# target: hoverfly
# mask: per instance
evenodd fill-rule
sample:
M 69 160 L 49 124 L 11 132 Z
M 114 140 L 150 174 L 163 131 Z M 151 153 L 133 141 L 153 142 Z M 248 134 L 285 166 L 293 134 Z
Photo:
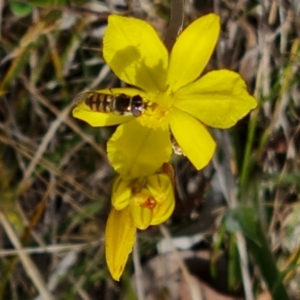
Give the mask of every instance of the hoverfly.
M 149 103 L 145 102 L 141 96 L 139 95 L 130 96 L 123 93 L 113 93 L 109 94 L 94 92 L 86 92 L 77 95 L 74 100 L 73 100 L 75 104 L 79 104 L 83 102 L 93 111 L 105 113 L 112 113 L 120 115 L 131 116 L 137 117 L 141 115 L 146 108 L 148 107 Z M 173 136 L 171 136 L 171 140 L 172 144 L 173 152 L 178 155 L 185 155 L 178 144 Z
M 93 111 L 105 113 L 114 113 L 120 115 L 134 116 L 136 117 L 141 115 L 143 111 L 147 108 L 147 103 L 143 101 L 143 98 L 139 95 L 130 96 L 123 93 L 115 94 L 113 93 L 109 94 L 94 92 L 87 92 L 77 95 L 74 100 L 74 103 L 78 104 L 83 102 Z

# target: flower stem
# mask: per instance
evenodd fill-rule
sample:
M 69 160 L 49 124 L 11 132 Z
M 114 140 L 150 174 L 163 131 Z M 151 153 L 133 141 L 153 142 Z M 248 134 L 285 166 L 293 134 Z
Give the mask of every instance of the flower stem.
M 170 53 L 175 42 L 179 32 L 182 30 L 184 15 L 184 0 L 171 0 L 171 12 L 170 19 L 166 34 L 164 41 L 165 45 Z

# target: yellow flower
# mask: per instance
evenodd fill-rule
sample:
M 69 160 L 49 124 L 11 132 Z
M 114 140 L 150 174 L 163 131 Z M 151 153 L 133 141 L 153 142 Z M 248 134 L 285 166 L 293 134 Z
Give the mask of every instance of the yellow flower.
M 168 176 L 164 174 L 155 174 L 150 176 L 131 180 L 125 180 L 119 177 L 115 180 L 112 191 L 112 204 L 115 209 L 119 211 L 124 209 L 129 206 L 131 214 L 131 216 L 135 226 L 139 229 L 143 230 L 147 228 L 151 225 L 157 225 L 166 221 L 173 212 L 175 204 L 173 188 L 172 182 Z
M 87 122 L 93 126 L 104 126 L 116 124 L 121 124 L 108 143 L 108 156 L 115 170 L 123 176 L 131 178 L 153 174 L 163 163 L 169 160 L 171 153 L 170 130 L 183 151 L 198 170 L 207 165 L 212 157 L 215 150 L 215 142 L 204 125 L 222 129 L 231 127 L 257 105 L 256 100 L 248 94 L 245 83 L 237 73 L 227 70 L 212 71 L 199 78 L 214 50 L 219 35 L 220 27 L 219 17 L 213 13 L 195 20 L 179 35 L 170 55 L 154 29 L 147 22 L 133 18 L 114 15 L 110 16 L 103 42 L 103 54 L 106 61 L 113 71 L 120 79 L 137 88 L 107 89 L 96 91 L 100 93 L 113 94 L 141 95 L 146 107 L 139 116 L 135 117 L 101 113 L 94 111 L 83 102 L 72 111 L 74 116 Z
M 156 225 L 165 222 L 173 212 L 175 204 L 172 182 L 168 176 L 164 174 L 155 174 L 145 178 L 140 178 L 132 180 L 123 180 L 120 176 L 115 180 L 112 193 L 112 202 L 113 206 L 106 225 L 105 234 L 106 261 L 110 272 L 114 279 L 118 281 L 122 274 L 128 258 L 128 256 L 131 252 L 135 241 L 136 232 L 136 228 L 145 229 L 151 225 Z

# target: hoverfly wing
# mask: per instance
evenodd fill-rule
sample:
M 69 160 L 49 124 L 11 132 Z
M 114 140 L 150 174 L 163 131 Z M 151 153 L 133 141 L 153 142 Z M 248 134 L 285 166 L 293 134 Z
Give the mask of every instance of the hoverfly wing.
M 82 92 L 84 93 L 77 94 L 73 100 L 74 101 L 72 101 L 74 105 L 78 105 L 82 103 L 83 102 L 85 102 L 92 93 L 93 92 Z

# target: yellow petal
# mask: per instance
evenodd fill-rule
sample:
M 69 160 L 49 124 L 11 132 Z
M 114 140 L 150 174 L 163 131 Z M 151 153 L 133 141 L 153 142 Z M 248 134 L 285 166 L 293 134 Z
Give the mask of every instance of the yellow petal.
M 214 141 L 209 133 L 203 124 L 190 115 L 180 110 L 174 109 L 169 115 L 170 124 L 171 130 L 176 140 L 183 151 L 196 168 L 199 170 L 203 168 L 208 164 L 212 157 L 214 153 L 216 145 Z
M 208 14 L 208 15 L 198 18 L 187 27 L 179 36 L 171 52 L 167 81 L 170 87 L 171 91 L 175 92 L 180 88 L 193 81 L 201 74 L 212 54 L 218 38 L 220 29 L 220 23 L 219 16 L 212 14 Z
M 152 219 L 150 225 L 156 225 L 165 222 L 171 215 L 173 211 L 175 206 L 175 202 L 173 186 L 171 181 L 169 177 L 164 174 L 154 174 L 156 175 L 149 176 L 146 180 L 146 187 L 149 191 L 157 203 L 153 210 L 153 214 Z
M 125 208 L 125 207 L 129 205 L 129 202 L 132 195 L 131 189 L 132 181 L 128 180 L 123 180 L 120 176 L 115 179 L 115 180 L 113 184 L 112 191 L 112 203 L 113 207 L 117 210 L 121 210 Z
M 249 111 L 257 106 L 257 100 L 248 93 L 245 83 L 238 73 L 227 70 L 211 71 L 195 82 L 184 87 L 174 94 L 174 106 L 181 110 L 185 111 L 194 116 L 202 122 L 209 126 L 219 128 L 228 128 L 232 126 L 240 119 L 250 112 Z
M 132 190 L 136 190 L 131 199 L 131 204 L 135 205 L 140 206 L 140 205 L 145 206 L 144 204 L 154 205 L 153 204 L 153 203 L 150 192 L 145 188 L 143 186 L 143 182 L 142 185 L 141 185 L 135 181 L 135 185 Z M 144 182 L 144 178 L 139 178 L 143 180 Z M 148 199 L 152 201 L 147 201 Z M 154 200 L 154 204 L 156 203 Z
M 157 225 L 162 223 L 169 219 L 174 210 L 175 204 L 174 193 L 169 192 L 167 195 L 167 199 L 162 203 L 157 203 L 157 204 L 153 210 L 153 214 L 152 219 L 150 225 Z
M 143 207 L 139 205 L 130 205 L 130 209 L 134 224 L 138 229 L 143 230 L 147 229 L 149 227 L 152 217 L 152 210 L 148 208 Z
M 135 242 L 136 232 L 136 228 L 133 223 L 130 212 L 129 207 L 121 211 L 117 211 L 113 207 L 108 218 L 105 231 L 105 252 L 107 265 L 110 272 L 114 280 L 119 281 L 120 277 L 122 274 L 130 253 L 131 253 L 133 246 Z
M 163 163 L 169 161 L 171 153 L 171 145 L 169 133 L 168 131 L 159 129 L 155 130 L 141 126 L 135 119 L 134 121 L 120 125 L 109 141 L 108 140 L 107 149 L 108 157 L 114 169 L 124 178 L 130 179 L 139 177 L 152 175 Z
M 103 43 L 103 54 L 107 63 L 118 77 L 122 80 L 130 84 L 140 88 L 149 93 L 156 93 L 160 90 L 164 90 L 166 82 L 166 72 L 168 61 L 168 54 L 166 49 L 153 27 L 146 22 L 138 19 L 115 15 L 111 15 L 108 20 L 108 26 L 105 33 Z
M 110 113 L 103 113 L 95 111 L 92 111 L 86 104 L 82 102 L 73 109 L 72 113 L 74 117 L 84 121 L 88 123 L 90 125 L 94 127 L 98 127 L 109 126 L 128 122 L 134 119 L 134 117 L 130 116 L 121 116 L 116 114 Z
M 170 179 L 167 175 L 161 174 L 155 174 L 146 178 L 146 187 L 155 200 L 159 203 L 161 203 L 167 200 L 170 194 L 172 195 L 173 191 L 173 187 Z

